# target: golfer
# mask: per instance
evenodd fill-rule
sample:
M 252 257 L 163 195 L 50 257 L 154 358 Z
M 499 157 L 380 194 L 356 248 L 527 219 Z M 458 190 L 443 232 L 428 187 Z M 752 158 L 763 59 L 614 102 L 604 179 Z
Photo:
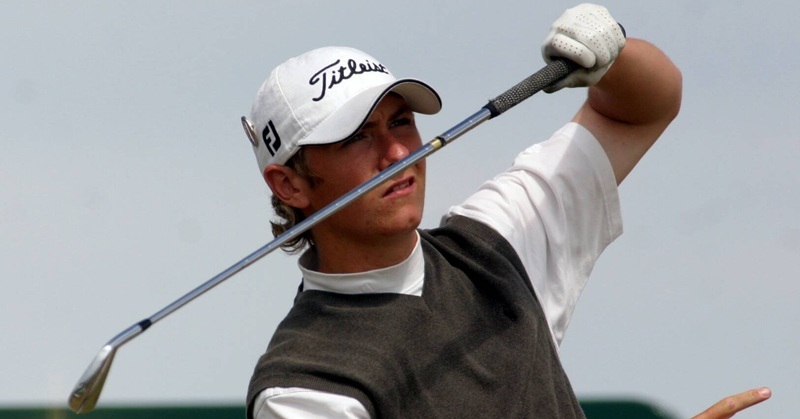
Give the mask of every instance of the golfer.
M 280 324 L 253 374 L 247 398 L 249 418 L 584 418 L 557 352 L 580 294 L 599 255 L 623 231 L 617 187 L 677 115 L 681 100 L 681 73 L 660 50 L 645 41 L 627 38 L 604 7 L 584 4 L 566 11 L 554 24 L 542 47 L 543 59 L 566 58 L 583 67 L 547 90 L 551 92 L 568 87 L 588 87 L 588 98 L 570 121 L 542 143 L 527 131 L 532 145 L 520 153 L 509 167 L 445 214 L 438 229 L 420 230 L 427 174 L 423 159 L 284 246 L 285 251 L 302 252 L 298 263 L 302 278 L 293 308 Z M 416 114 L 435 114 L 442 108 L 439 94 L 421 80 L 396 78 L 380 60 L 350 47 L 324 47 L 309 52 L 280 64 L 260 87 L 245 125 L 263 177 L 273 192 L 274 234 L 278 235 L 423 145 L 415 123 Z M 737 410 L 767 397 L 750 392 L 736 396 Z M 726 417 L 711 408 L 703 418 Z

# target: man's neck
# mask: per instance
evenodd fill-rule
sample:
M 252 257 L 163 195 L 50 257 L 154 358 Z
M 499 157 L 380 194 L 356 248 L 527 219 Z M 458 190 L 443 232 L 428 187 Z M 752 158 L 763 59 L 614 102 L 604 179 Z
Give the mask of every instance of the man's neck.
M 316 262 L 313 269 L 320 272 L 333 274 L 363 272 L 395 265 L 406 259 L 412 252 L 418 239 L 417 231 L 411 231 L 399 237 L 395 236 L 388 238 L 368 241 L 361 239 L 347 241 L 340 237 L 335 240 L 315 242 Z

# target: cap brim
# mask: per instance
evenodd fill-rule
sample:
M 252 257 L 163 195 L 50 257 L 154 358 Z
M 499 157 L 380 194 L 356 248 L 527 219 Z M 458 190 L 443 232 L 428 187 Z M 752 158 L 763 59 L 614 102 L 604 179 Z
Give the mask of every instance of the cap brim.
M 413 112 L 425 114 L 435 114 L 439 112 L 442 106 L 440 97 L 433 88 L 420 80 L 412 79 L 402 79 L 393 82 L 373 87 L 362 92 L 348 101 L 326 119 L 317 125 L 309 135 L 299 141 L 298 145 L 319 145 L 335 143 L 346 139 L 355 134 L 366 122 L 374 110 L 386 95 L 393 92 L 402 96 Z

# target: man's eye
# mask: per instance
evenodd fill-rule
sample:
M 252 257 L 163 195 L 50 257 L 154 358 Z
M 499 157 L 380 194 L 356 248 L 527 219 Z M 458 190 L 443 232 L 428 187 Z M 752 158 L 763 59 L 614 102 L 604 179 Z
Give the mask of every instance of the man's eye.
M 346 139 L 343 143 L 343 145 L 347 145 L 364 139 L 365 137 L 364 133 L 359 132 Z
M 391 126 L 396 127 L 394 126 L 399 126 L 410 125 L 411 123 L 411 119 L 409 118 L 401 118 L 392 122 Z

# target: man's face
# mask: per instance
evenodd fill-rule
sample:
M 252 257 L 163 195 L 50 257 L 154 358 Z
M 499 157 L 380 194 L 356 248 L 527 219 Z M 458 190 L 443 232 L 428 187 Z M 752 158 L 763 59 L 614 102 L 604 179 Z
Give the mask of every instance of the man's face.
M 402 159 L 421 146 L 421 139 L 415 124 L 413 113 L 400 96 L 391 94 L 381 101 L 360 131 L 348 140 L 333 144 L 318 146 L 306 146 L 305 157 L 308 168 L 315 176 L 316 183 L 307 190 L 309 206 L 302 209 L 306 216 L 310 215 L 369 179 L 390 165 Z M 424 201 L 425 175 L 425 162 L 422 160 L 371 191 L 314 228 L 314 235 L 329 234 L 346 239 L 371 242 L 371 239 L 384 239 L 413 232 L 421 221 Z

